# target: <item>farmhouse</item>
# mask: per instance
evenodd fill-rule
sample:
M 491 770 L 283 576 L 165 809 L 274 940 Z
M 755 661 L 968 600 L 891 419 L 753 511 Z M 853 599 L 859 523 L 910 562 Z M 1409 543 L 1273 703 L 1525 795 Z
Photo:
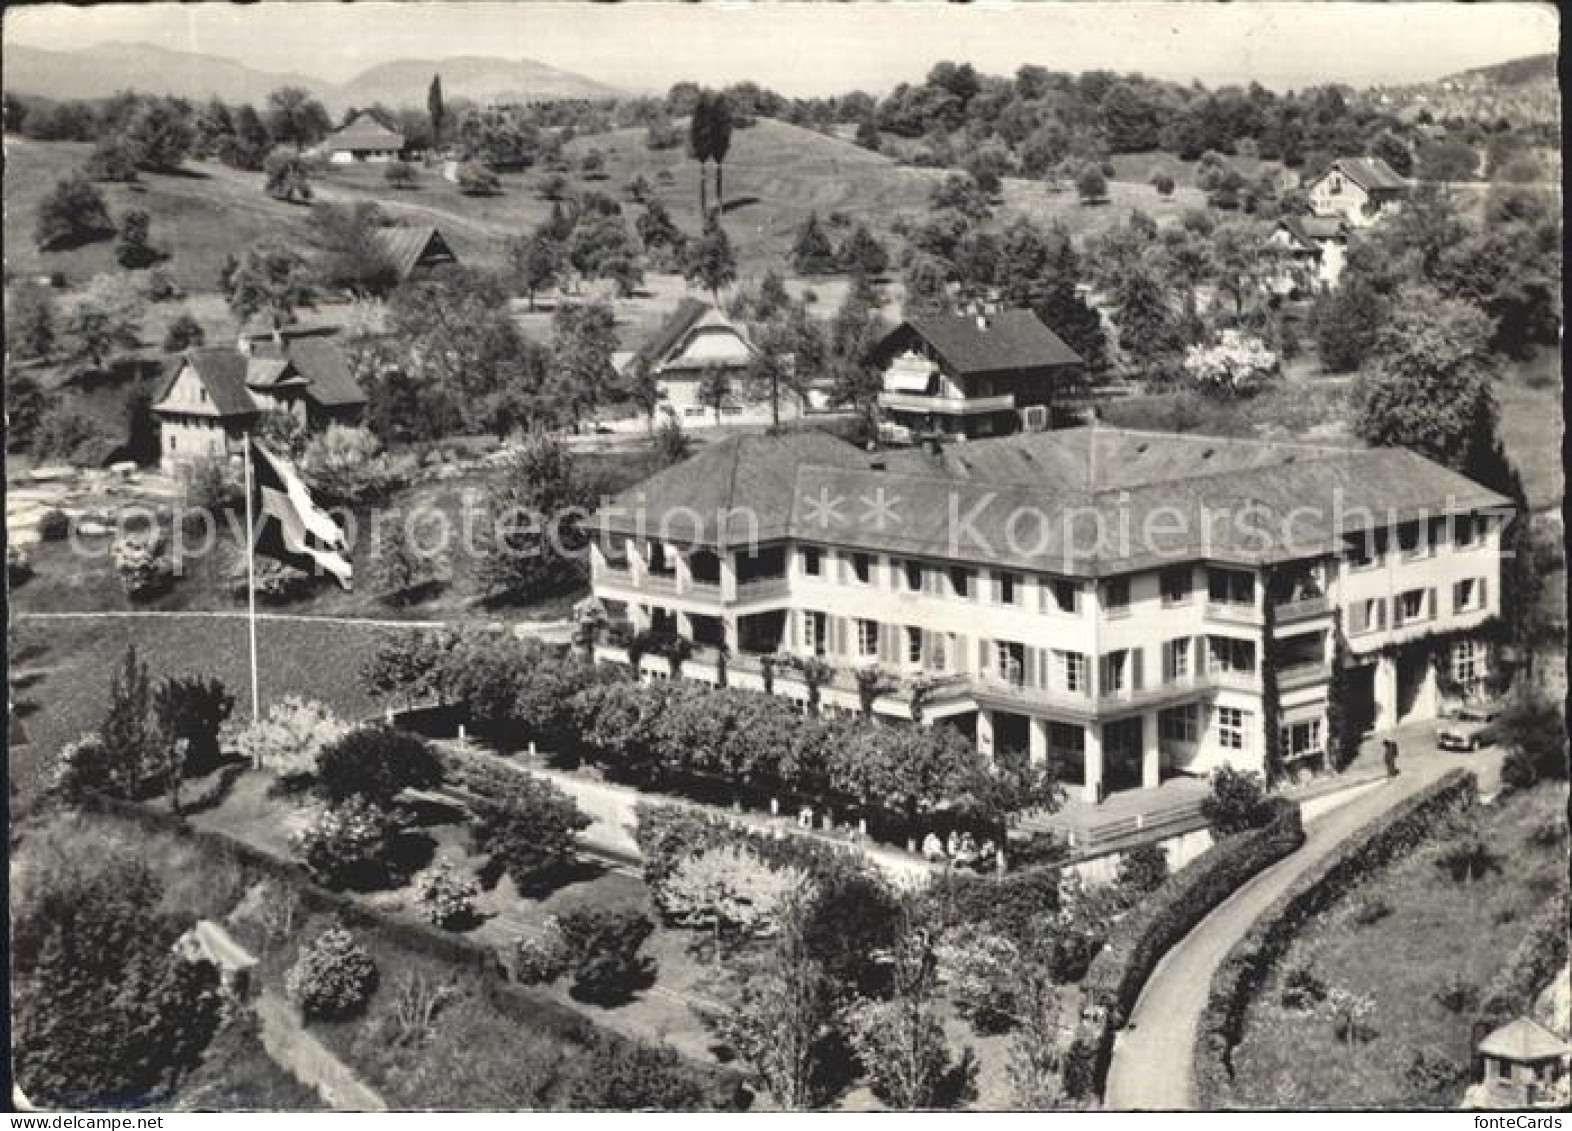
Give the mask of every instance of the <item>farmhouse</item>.
M 429 225 L 411 227 L 399 226 L 380 229 L 379 236 L 386 252 L 397 270 L 400 283 L 443 267 L 459 265 L 459 260 L 438 228 Z
M 737 424 L 771 423 L 772 407 L 757 397 L 749 397 L 748 372 L 758 351 L 746 327 L 711 304 L 686 298 L 654 336 L 635 352 L 627 365 L 647 365 L 656 380 L 661 413 L 689 427 L 702 427 L 718 423 Z M 806 404 L 791 396 L 784 397 L 780 406 L 782 419 L 795 419 L 811 408 L 822 408 L 827 402 L 827 391 L 816 388 L 809 393 Z M 723 386 L 728 390 L 718 401 L 706 394 Z
M 1048 428 L 1058 387 L 1083 360 L 1027 309 L 992 313 L 924 315 L 909 317 L 875 346 L 867 359 L 885 375 L 879 402 L 887 421 L 921 434 L 936 433 L 966 437 L 1001 435 L 1025 428 Z
M 318 148 L 334 164 L 347 164 L 361 162 L 386 163 L 398 159 L 405 147 L 405 139 L 401 134 L 385 125 L 370 113 L 358 112 L 325 139 Z
M 1319 216 L 1339 216 L 1354 228 L 1367 227 L 1397 212 L 1408 193 L 1408 183 L 1383 160 L 1376 157 L 1334 159 L 1327 171 L 1308 185 L 1308 193 L 1312 210 Z
M 1349 234 L 1348 222 L 1338 216 L 1295 216 L 1283 216 L 1269 238 L 1272 244 L 1282 252 L 1285 260 L 1284 267 L 1272 284 L 1276 293 L 1285 296 L 1301 296 L 1337 288 L 1346 259 Z
M 334 422 L 354 423 L 361 415 L 366 400 L 336 343 L 320 337 L 282 338 L 260 342 L 243 337 L 235 347 L 192 348 L 172 359 L 153 408 L 161 427 L 161 466 L 170 471 L 196 460 L 242 455 L 246 437 L 263 411 L 285 411 L 314 431 Z
M 1500 496 L 1407 450 L 1322 447 L 1083 427 L 870 455 L 820 432 L 731 438 L 652 478 L 602 510 L 592 555 L 593 590 L 615 631 L 596 653 L 610 662 L 630 662 L 622 641 L 641 633 L 691 642 L 683 676 L 716 682 L 723 647 L 727 682 L 808 700 L 806 660 L 820 658 L 833 674 L 813 688 L 828 711 L 859 709 L 858 670 L 875 669 L 883 681 L 875 712 L 960 727 L 987 755 L 1007 749 L 1055 759 L 1088 799 L 1226 765 L 1264 769 L 1267 725 L 1275 725 L 1286 768 L 1321 761 L 1327 748 L 1327 701 L 1338 623 L 1350 651 L 1348 710 L 1361 726 L 1384 727 L 1438 713 L 1441 671 L 1449 692 L 1477 686 L 1486 673 L 1485 625 L 1499 607 Z M 646 654 L 637 661 L 647 678 L 665 678 L 668 663 Z

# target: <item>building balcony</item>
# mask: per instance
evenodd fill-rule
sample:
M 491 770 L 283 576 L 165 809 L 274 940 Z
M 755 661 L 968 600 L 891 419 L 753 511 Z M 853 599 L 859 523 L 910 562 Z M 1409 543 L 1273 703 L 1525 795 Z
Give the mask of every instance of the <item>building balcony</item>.
M 674 574 L 667 574 L 655 573 L 646 571 L 640 579 L 637 588 L 647 592 L 676 594 L 679 590 L 678 577 Z
M 879 398 L 880 407 L 888 410 L 955 415 L 965 415 L 1015 410 L 1016 405 L 1014 395 L 983 397 L 957 397 L 904 393 L 882 392 Z
M 1324 662 L 1314 661 L 1287 666 L 1277 670 L 1276 679 L 1280 690 L 1291 690 L 1326 681 L 1329 677 L 1329 668 Z
M 1253 604 L 1208 601 L 1205 607 L 1207 619 L 1225 623 L 1255 625 L 1261 624 L 1262 614 L 1260 608 Z
M 759 578 L 737 584 L 735 600 L 739 603 L 773 599 L 787 596 L 790 591 L 789 579 L 783 575 L 776 577 Z
M 1302 598 L 1290 602 L 1275 603 L 1273 607 L 1275 619 L 1278 624 L 1293 623 L 1326 615 L 1330 612 L 1330 603 L 1328 598 L 1324 596 Z

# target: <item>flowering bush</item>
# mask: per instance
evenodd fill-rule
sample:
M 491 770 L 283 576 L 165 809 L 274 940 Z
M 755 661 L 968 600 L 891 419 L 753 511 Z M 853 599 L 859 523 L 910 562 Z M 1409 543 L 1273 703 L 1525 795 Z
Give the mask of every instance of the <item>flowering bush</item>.
M 112 559 L 123 588 L 128 597 L 133 600 L 142 600 L 158 595 L 167 589 L 174 577 L 173 567 L 164 553 L 162 538 L 156 534 L 140 535 L 126 534 L 117 539 L 112 548 Z
M 103 788 L 107 780 L 108 752 L 101 737 L 96 732 L 89 732 L 64 745 L 57 754 L 50 781 L 51 788 L 66 797 L 78 796 L 84 790 Z
M 437 927 L 456 928 L 472 922 L 475 916 L 475 902 L 480 888 L 472 878 L 459 874 L 447 859 L 439 859 L 415 878 L 415 893 L 417 902 L 424 916 Z
M 300 957 L 285 977 L 286 994 L 307 1020 L 344 1018 L 360 1010 L 378 986 L 378 972 L 373 960 L 348 931 L 341 928 L 331 928 L 301 950 Z
M 312 878 L 325 886 L 336 888 L 351 887 L 366 889 L 381 886 L 393 878 L 392 846 L 403 827 L 395 817 L 360 798 L 354 798 L 323 811 L 314 824 L 294 835 L 293 845 Z
M 346 733 L 350 728 L 321 704 L 295 696 L 286 696 L 271 707 L 266 716 L 247 725 L 237 734 L 236 743 L 241 753 L 255 764 L 273 771 L 282 779 L 303 779 L 315 773 L 319 752 Z
M 543 933 L 535 936 L 521 936 L 516 943 L 514 958 L 513 975 L 518 982 L 532 985 L 552 982 L 565 973 L 570 964 L 566 946 L 555 915 L 547 920 Z
M 1221 397 L 1250 397 L 1260 392 L 1278 375 L 1281 358 L 1259 338 L 1234 331 L 1224 331 L 1219 342 L 1212 346 L 1193 346 L 1187 351 L 1184 364 L 1185 373 L 1190 382 L 1202 392 Z

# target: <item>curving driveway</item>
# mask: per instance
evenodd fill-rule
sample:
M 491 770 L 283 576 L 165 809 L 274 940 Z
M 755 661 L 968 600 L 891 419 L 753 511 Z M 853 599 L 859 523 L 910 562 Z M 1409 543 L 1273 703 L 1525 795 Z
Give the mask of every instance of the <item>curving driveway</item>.
M 1491 750 L 1467 757 L 1427 754 L 1404 760 L 1402 774 L 1307 822 L 1305 843 L 1299 850 L 1258 874 L 1207 916 L 1160 961 L 1139 999 L 1128 1024 L 1116 1037 L 1105 1095 L 1105 1107 L 1117 1110 L 1193 1109 L 1192 1067 L 1197 1030 L 1214 973 L 1233 946 L 1267 908 L 1300 877 L 1344 839 L 1407 796 L 1454 768 L 1469 768 L 1479 775 L 1481 792 L 1487 794 L 1497 789 L 1501 751 Z

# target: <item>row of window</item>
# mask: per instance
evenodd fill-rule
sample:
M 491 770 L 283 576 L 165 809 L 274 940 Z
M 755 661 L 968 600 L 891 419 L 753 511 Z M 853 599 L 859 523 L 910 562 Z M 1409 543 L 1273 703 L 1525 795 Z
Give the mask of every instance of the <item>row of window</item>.
M 1390 549 L 1394 533 L 1398 551 L 1405 560 L 1416 560 L 1430 556 L 1449 543 L 1456 549 L 1463 550 L 1474 548 L 1482 542 L 1486 532 L 1488 520 L 1482 515 L 1435 516 L 1427 520 L 1402 523 L 1389 530 L 1385 528 L 1351 535 L 1348 540 L 1347 558 L 1355 570 L 1374 568 L 1382 562 Z
M 1434 620 L 1438 612 L 1437 590 L 1433 587 L 1420 587 L 1398 593 L 1392 600 L 1392 627 L 1399 627 Z M 1358 634 L 1386 629 L 1387 620 L 1387 598 L 1377 597 L 1352 602 L 1349 606 L 1349 633 Z M 1451 610 L 1453 614 L 1484 611 L 1488 604 L 1488 581 L 1485 577 L 1456 581 L 1451 588 Z
M 1201 706 L 1193 703 L 1161 710 L 1158 714 L 1159 735 L 1162 741 L 1194 744 L 1199 741 L 1201 722 Z M 1215 709 L 1214 716 L 1218 744 L 1222 749 L 1240 751 L 1248 749 L 1250 729 L 1254 713 L 1239 708 L 1220 706 Z

